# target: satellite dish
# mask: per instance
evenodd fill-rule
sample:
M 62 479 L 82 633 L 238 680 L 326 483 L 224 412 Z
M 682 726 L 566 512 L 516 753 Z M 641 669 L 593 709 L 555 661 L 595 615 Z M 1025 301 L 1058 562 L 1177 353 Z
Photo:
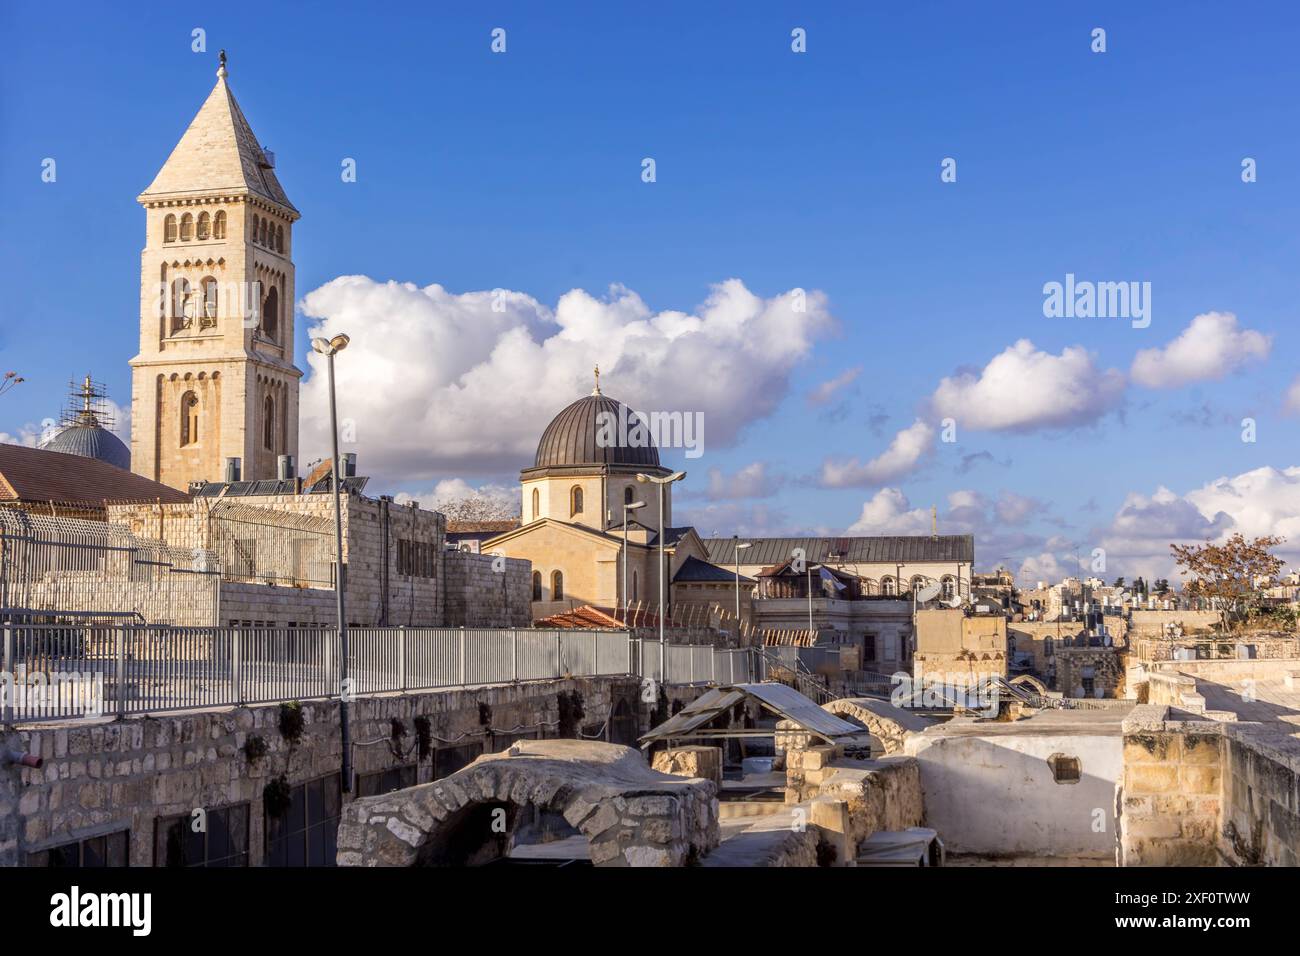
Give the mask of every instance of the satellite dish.
M 963 603 L 963 599 L 959 596 L 954 596 L 954 597 L 945 601 L 941 601 L 946 607 L 955 608 L 961 606 Z
M 916 593 L 916 600 L 919 602 L 924 602 L 932 600 L 940 594 L 941 586 L 939 582 L 935 582 L 919 589 Z

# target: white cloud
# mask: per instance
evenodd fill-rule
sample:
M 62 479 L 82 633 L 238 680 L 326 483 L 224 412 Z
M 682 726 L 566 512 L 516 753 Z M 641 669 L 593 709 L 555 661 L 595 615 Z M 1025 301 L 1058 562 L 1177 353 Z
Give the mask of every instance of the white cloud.
M 1092 357 L 1082 346 L 1067 347 L 1057 356 L 1037 349 L 1029 339 L 1021 339 L 991 360 L 981 371 L 963 371 L 943 379 L 929 401 L 936 417 L 952 417 L 960 428 L 1025 432 L 1091 423 L 1118 405 L 1124 395 L 1124 375 L 1115 369 L 1099 370 Z
M 1153 389 L 1176 388 L 1193 382 L 1219 380 L 1250 361 L 1267 359 L 1271 349 L 1272 337 L 1257 331 L 1239 328 L 1236 316 L 1230 313 L 1211 312 L 1196 316 L 1183 332 L 1163 348 L 1142 349 L 1135 357 L 1130 374 L 1134 383 Z
M 1284 414 L 1300 415 L 1300 377 L 1297 377 L 1289 387 L 1284 397 Z
M 1207 541 L 1221 542 L 1237 531 L 1249 538 L 1275 534 L 1288 539 L 1276 552 L 1291 562 L 1300 557 L 1300 466 L 1282 469 L 1266 466 L 1231 477 L 1220 477 L 1180 496 L 1162 485 L 1153 495 L 1129 494 L 1109 525 L 1099 532 L 1101 546 L 1106 550 L 1107 575 L 1165 577 L 1173 581 L 1179 579 L 1169 549 L 1170 543 L 1191 544 Z
M 898 432 L 882 454 L 864 464 L 856 457 L 845 460 L 828 459 L 823 463 L 820 482 L 823 486 L 837 488 L 882 485 L 912 473 L 934 450 L 935 429 L 927 422 L 917 420 L 911 426 Z
M 909 500 L 898 488 L 882 488 L 864 503 L 859 519 L 846 530 L 849 535 L 905 535 L 930 533 L 931 517 L 929 510 L 924 508 L 911 508 Z
M 766 462 L 756 461 L 729 475 L 717 468 L 709 468 L 707 496 L 710 500 L 721 500 L 769 497 L 777 492 L 783 483 L 781 477 L 771 473 Z
M 860 365 L 847 370 L 835 377 L 821 383 L 809 392 L 807 399 L 810 405 L 819 406 L 827 404 L 836 394 L 856 380 L 863 369 Z
M 394 500 L 401 505 L 416 501 L 425 509 L 438 510 L 452 503 L 470 501 L 481 501 L 517 515 L 521 505 L 520 486 L 490 483 L 476 487 L 459 478 L 439 480 L 433 488 L 423 492 L 410 493 L 404 492 L 394 495 Z
M 718 283 L 695 312 L 652 311 L 636 293 L 617 285 L 601 300 L 578 288 L 563 295 L 553 311 L 524 293 L 483 291 L 454 294 L 435 284 L 425 287 L 345 275 L 305 296 L 301 311 L 318 321 L 310 334 L 329 336 L 346 331 L 353 341 L 336 361 L 340 419 L 355 422 L 355 445 L 363 472 L 408 480 L 426 480 L 452 470 L 510 472 L 530 464 L 542 430 L 556 413 L 591 390 L 592 366 L 600 364 L 603 391 L 639 411 L 702 412 L 712 447 L 730 445 L 746 425 L 773 412 L 787 393 L 790 370 L 810 353 L 814 340 L 833 326 L 824 294 L 809 292 L 805 311 L 796 311 L 791 292 L 765 299 L 751 293 L 738 278 Z M 310 352 L 311 373 L 302 386 L 301 411 L 303 456 L 327 448 L 328 412 L 323 357 Z
M 1023 587 L 1034 588 L 1039 581 L 1049 584 L 1059 583 L 1065 577 L 1077 576 L 1078 572 L 1073 561 L 1068 559 L 1063 561 L 1050 550 L 1026 557 L 1021 563 L 1017 575 L 1017 584 Z

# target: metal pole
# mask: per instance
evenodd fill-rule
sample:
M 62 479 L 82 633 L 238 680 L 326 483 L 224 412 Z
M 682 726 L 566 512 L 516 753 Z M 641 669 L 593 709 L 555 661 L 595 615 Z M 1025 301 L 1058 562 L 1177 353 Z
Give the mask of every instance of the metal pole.
M 809 632 L 813 632 L 813 609 L 811 583 L 811 574 L 812 566 L 808 564 L 807 571 L 808 585 L 807 583 L 808 595 Z
M 660 482 L 658 486 L 659 494 L 659 627 L 660 653 L 660 681 L 666 684 L 665 653 L 665 579 L 666 575 L 664 541 L 665 532 L 664 527 L 664 483 Z
M 342 556 L 342 531 L 340 478 L 341 464 L 339 458 L 334 366 L 334 353 L 330 352 L 327 357 L 332 447 L 333 452 L 332 469 L 332 482 L 334 497 L 336 560 L 336 577 L 335 582 L 337 621 L 340 655 L 340 715 L 342 752 L 341 771 L 343 792 L 348 793 L 352 792 L 352 768 L 348 694 L 344 691 L 347 687 L 349 657 L 347 627 L 345 609 L 345 577 Z
M 623 530 L 622 555 L 623 559 L 622 578 L 622 598 L 624 610 L 623 622 L 625 627 L 627 626 L 627 609 L 629 600 L 627 586 L 627 569 L 628 561 L 627 544 L 628 540 L 627 527 L 627 518 L 628 510 L 625 502 L 623 506 Z
M 734 549 L 735 563 L 735 616 L 738 641 L 740 636 L 740 612 L 739 549 L 737 541 Z

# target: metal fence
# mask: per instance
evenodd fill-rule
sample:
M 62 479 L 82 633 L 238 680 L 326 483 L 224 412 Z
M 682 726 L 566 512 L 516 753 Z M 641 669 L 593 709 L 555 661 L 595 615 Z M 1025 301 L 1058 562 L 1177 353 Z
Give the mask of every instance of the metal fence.
M 0 608 L 24 608 L 39 611 L 90 611 L 134 614 L 146 621 L 198 626 L 214 624 L 218 620 L 219 578 L 217 557 L 211 550 L 172 548 L 158 541 L 137 537 L 122 527 L 81 519 L 48 517 L 0 506 Z
M 660 680 L 662 656 L 669 684 L 732 683 L 763 679 L 763 662 L 748 650 L 666 644 L 631 639 L 627 631 L 416 628 L 349 628 L 348 684 L 342 683 L 336 630 L 329 628 L 195 628 L 95 622 L 36 624 L 0 619 L 4 663 L 0 676 L 0 719 L 7 723 L 88 716 L 127 715 L 277 701 L 441 689 L 560 678 L 628 675 Z

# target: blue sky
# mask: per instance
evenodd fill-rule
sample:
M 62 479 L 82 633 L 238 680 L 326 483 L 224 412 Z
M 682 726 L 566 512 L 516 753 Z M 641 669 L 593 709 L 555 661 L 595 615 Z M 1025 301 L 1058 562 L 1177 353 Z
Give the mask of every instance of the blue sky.
M 1300 18 L 1288 4 L 806 4 L 235 4 L 200 13 L 133 4 L 8 4 L 0 10 L 0 31 L 12 39 L 0 64 L 0 180 L 2 184 L 0 362 L 29 380 L 0 401 L 0 430 L 11 435 L 57 411 L 68 379 L 92 371 L 125 403 L 135 345 L 143 213 L 136 202 L 212 87 L 217 48 L 229 50 L 231 86 L 303 218 L 294 231 L 299 299 L 344 274 L 442 287 L 455 294 L 505 287 L 552 309 L 574 287 L 601 299 L 615 283 L 635 291 L 651 312 L 697 310 L 715 284 L 734 278 L 765 300 L 797 287 L 822 292 L 835 328 L 817 327 L 797 360 L 758 359 L 771 408 L 734 409 L 721 394 L 700 403 L 707 420 L 726 421 L 693 472 L 679 506 L 706 534 L 848 529 L 873 499 L 879 531 L 909 530 L 936 503 L 942 530 L 975 530 L 980 565 L 1004 560 L 1035 575 L 1101 545 L 1116 553 L 1108 574 L 1157 569 L 1163 541 L 1213 528 L 1300 528 L 1299 419 L 1283 411 L 1296 372 L 1296 272 L 1300 145 L 1294 113 Z M 918 418 L 939 427 L 929 400 L 944 377 L 981 370 L 1021 338 L 1049 357 L 1075 346 L 1125 378 L 1121 392 L 1059 424 L 965 428 L 886 480 L 825 488 L 825 460 L 873 459 Z M 1130 380 L 1136 353 L 1169 345 L 1200 313 L 1234 313 L 1232 334 L 1259 333 L 1269 347 L 1173 387 L 1147 388 Z M 1044 318 L 1042 286 L 1069 273 L 1092 280 L 1151 282 L 1152 321 Z M 518 445 L 477 456 L 436 431 L 409 472 L 391 464 L 384 487 L 428 495 L 440 480 L 508 485 Z M 622 390 L 617 362 L 605 378 L 607 391 L 640 407 L 675 407 L 664 376 L 634 375 L 631 356 Z M 822 407 L 808 403 L 811 390 L 856 368 L 857 376 Z M 763 462 L 757 496 L 740 497 L 732 475 Z M 341 158 L 357 159 L 357 183 L 340 182 Z M 299 366 L 306 368 L 307 319 L 298 316 Z M 492 28 L 507 30 L 507 53 L 490 53 Z M 41 182 L 42 158 L 58 160 L 58 182 Z M 208 53 L 190 52 L 193 28 L 206 29 Z M 957 159 L 957 182 L 939 181 L 944 157 Z M 1241 182 L 1242 158 L 1257 160 L 1258 182 Z M 807 53 L 791 52 L 792 28 L 807 30 Z M 642 158 L 655 158 L 657 182 L 641 182 Z M 1256 442 L 1242 442 L 1241 418 L 1256 419 Z M 1106 29 L 1106 53 L 1091 52 L 1093 28 Z M 525 396 L 528 380 L 495 386 Z M 489 436 L 496 421 L 464 423 Z

